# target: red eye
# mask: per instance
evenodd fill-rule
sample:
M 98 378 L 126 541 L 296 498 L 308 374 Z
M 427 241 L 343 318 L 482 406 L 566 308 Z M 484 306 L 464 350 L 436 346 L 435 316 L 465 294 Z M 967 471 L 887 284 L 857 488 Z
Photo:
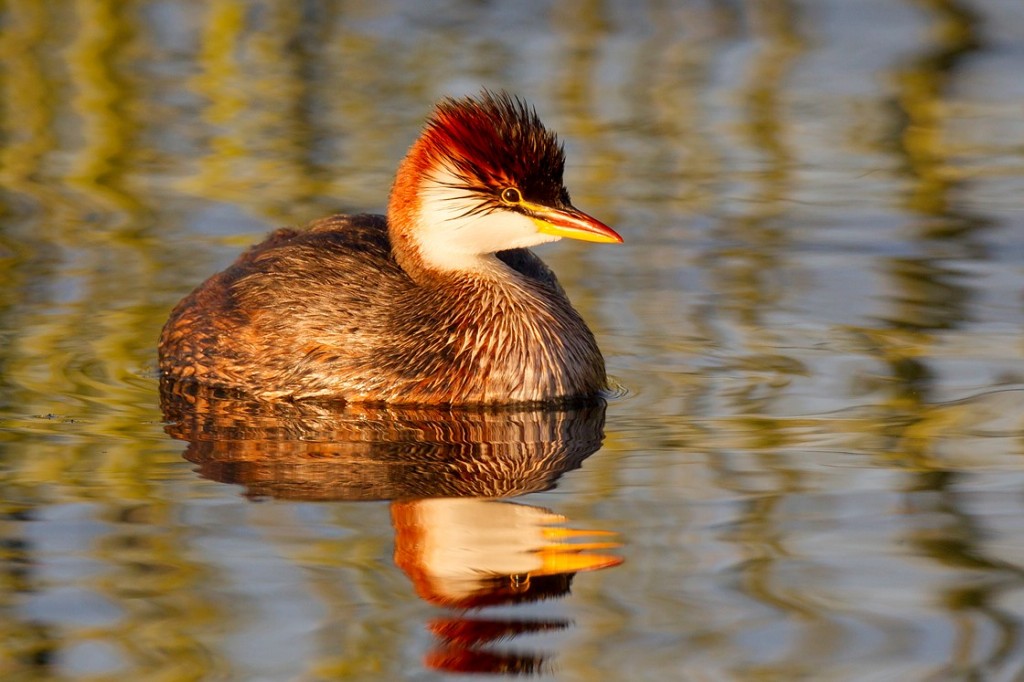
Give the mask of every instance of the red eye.
M 503 190 L 500 195 L 503 202 L 510 204 L 519 204 L 522 200 L 522 196 L 520 191 L 514 187 L 510 187 Z

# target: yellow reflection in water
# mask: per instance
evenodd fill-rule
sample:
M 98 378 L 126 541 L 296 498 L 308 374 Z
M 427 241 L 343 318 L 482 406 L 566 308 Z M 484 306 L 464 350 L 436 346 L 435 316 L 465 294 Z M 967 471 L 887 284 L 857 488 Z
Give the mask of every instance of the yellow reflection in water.
M 33 181 L 45 160 L 45 155 L 58 145 L 53 127 L 52 85 L 46 75 L 37 50 L 46 37 L 49 24 L 44 4 L 36 2 L 14 0 L 6 8 L 7 26 L 0 34 L 0 55 L 7 66 L 0 81 L 4 144 L 0 146 L 0 180 L 3 186 L 21 194 L 34 197 L 40 205 L 48 204 L 59 196 L 56 188 Z
M 132 104 L 137 98 L 130 81 L 118 67 L 120 61 L 131 58 L 136 23 L 123 4 L 114 0 L 76 0 L 74 17 L 78 20 L 75 36 L 65 54 L 74 93 L 70 106 L 78 118 L 80 146 L 65 175 L 68 184 L 87 197 L 94 210 L 101 210 L 109 217 L 104 226 L 104 236 L 111 237 L 121 228 L 138 229 L 131 219 L 140 212 L 141 206 L 134 193 L 124 186 L 138 129 Z
M 326 191 L 326 182 L 307 161 L 316 142 L 307 121 L 310 83 L 306 79 L 308 46 L 301 45 L 308 21 L 300 4 L 275 3 L 265 8 L 265 15 L 256 23 L 249 3 L 232 0 L 219 0 L 207 8 L 197 61 L 203 72 L 190 82 L 205 103 L 201 116 L 211 134 L 204 143 L 208 151 L 197 159 L 196 172 L 181 181 L 180 188 L 186 192 L 239 205 L 259 207 L 276 219 L 286 223 L 295 219 L 292 205 L 300 204 Z

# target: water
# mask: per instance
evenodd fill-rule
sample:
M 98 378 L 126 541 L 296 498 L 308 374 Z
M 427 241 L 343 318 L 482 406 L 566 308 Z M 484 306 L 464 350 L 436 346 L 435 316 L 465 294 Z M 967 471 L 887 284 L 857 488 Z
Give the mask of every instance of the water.
M 136 2 L 8 0 L 0 15 L 0 679 L 275 680 L 448 679 L 456 669 L 538 675 L 539 679 L 879 680 L 1016 679 L 1024 673 L 1024 363 L 1021 352 L 1024 197 L 1024 10 L 1016 0 L 882 0 L 488 3 Z M 156 337 L 171 305 L 270 229 L 339 211 L 382 210 L 393 170 L 435 98 L 500 87 L 527 96 L 567 144 L 573 201 L 624 235 L 622 247 L 562 243 L 540 249 L 597 335 L 619 390 L 603 411 L 508 414 L 256 407 L 211 396 L 161 396 L 154 369 Z

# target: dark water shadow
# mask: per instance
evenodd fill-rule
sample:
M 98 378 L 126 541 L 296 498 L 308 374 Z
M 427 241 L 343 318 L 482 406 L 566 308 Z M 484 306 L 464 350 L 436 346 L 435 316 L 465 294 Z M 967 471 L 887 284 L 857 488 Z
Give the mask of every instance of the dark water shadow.
M 577 468 L 602 445 L 605 408 L 604 402 L 559 409 L 487 409 L 411 408 L 319 402 L 265 403 L 225 392 L 166 382 L 161 387 L 161 403 L 169 435 L 189 443 L 183 456 L 197 465 L 199 474 L 211 480 L 244 486 L 246 497 L 312 501 L 390 500 L 395 540 L 394 562 L 408 576 L 421 600 L 448 610 L 445 616 L 431 620 L 426 626 L 438 639 L 424 661 L 431 668 L 453 672 L 533 674 L 550 670 L 552 653 L 520 649 L 506 650 L 494 644 L 523 634 L 564 630 L 573 624 L 565 619 L 479 618 L 480 609 L 563 597 L 569 593 L 575 573 L 617 566 L 623 559 L 601 551 L 619 547 L 612 532 L 568 528 L 568 518 L 547 509 L 500 499 L 553 488 L 562 474 Z

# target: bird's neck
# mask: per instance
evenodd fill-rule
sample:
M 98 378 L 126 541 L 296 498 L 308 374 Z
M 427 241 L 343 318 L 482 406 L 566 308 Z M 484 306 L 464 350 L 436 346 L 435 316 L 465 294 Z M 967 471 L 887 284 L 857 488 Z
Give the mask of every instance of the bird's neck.
M 436 217 L 422 210 L 418 202 L 412 210 L 388 213 L 388 231 L 394 257 L 403 270 L 419 285 L 431 285 L 447 282 L 477 281 L 491 283 L 498 283 L 516 277 L 516 273 L 499 259 L 495 253 L 479 253 L 455 248 L 442 241 L 431 241 L 432 233 L 444 227 L 428 221 Z

